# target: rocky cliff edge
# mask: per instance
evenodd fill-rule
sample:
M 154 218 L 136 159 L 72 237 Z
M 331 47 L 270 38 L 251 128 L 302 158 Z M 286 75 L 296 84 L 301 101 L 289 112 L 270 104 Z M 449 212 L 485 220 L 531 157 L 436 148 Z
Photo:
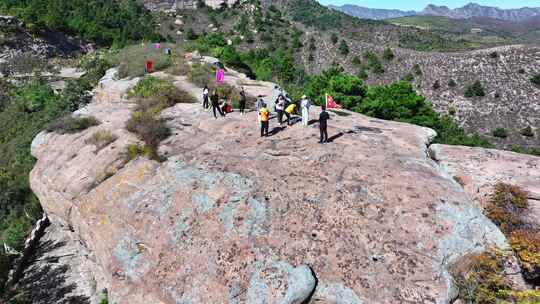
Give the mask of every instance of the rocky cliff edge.
M 515 181 L 531 188 L 538 187 L 538 158 L 510 153 L 439 145 L 428 148 L 435 131 L 413 125 L 380 120 L 345 111 L 330 114 L 329 132 L 334 140 L 329 144 L 319 145 L 317 124 L 304 128 L 299 125 L 275 130 L 270 138 L 260 138 L 254 111 L 242 117 L 235 112 L 217 121 L 197 104 L 179 104 L 162 112 L 172 130 L 172 136 L 162 143 L 160 150 L 168 159 L 161 163 L 140 157 L 128 162 L 123 154 L 128 144 L 139 141 L 124 128 L 134 104 L 122 97 L 137 80 L 115 80 L 111 71 L 97 89 L 94 101 L 74 115 L 93 115 L 102 123 L 77 134 L 40 133 L 33 142 L 32 153 L 39 160 L 31 174 L 31 185 L 53 223 L 75 236 L 91 253 L 97 264 L 96 273 L 106 278 L 99 284 L 108 287 L 110 303 L 348 303 L 449 303 L 457 296 L 447 269 L 456 258 L 492 245 L 506 247 L 505 237 L 481 212 L 481 202 L 474 189 L 490 187 L 485 179 Z M 99 151 L 85 141 L 99 130 L 108 130 L 119 138 Z M 464 187 L 455 177 L 466 172 L 470 182 Z M 176 85 L 191 87 L 181 79 L 177 79 Z M 488 166 L 478 154 L 492 159 Z M 475 178 L 478 172 L 490 178 Z M 486 165 L 479 171 L 474 169 L 481 163 Z M 318 109 L 312 109 L 311 116 L 318 115 Z M 278 124 L 272 119 L 271 129 Z

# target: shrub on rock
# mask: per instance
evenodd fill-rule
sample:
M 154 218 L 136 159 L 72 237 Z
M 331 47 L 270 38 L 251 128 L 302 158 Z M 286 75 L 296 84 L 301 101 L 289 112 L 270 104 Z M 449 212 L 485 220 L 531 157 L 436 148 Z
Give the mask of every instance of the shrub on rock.
M 534 137 L 534 132 L 531 127 L 532 126 L 528 126 L 526 127 L 520 131 L 520 134 L 527 137 Z
M 531 78 L 531 82 L 536 85 L 539 86 L 540 86 L 540 73 L 538 74 L 537 74 L 532 77 Z
M 484 88 L 481 82 L 477 80 L 477 81 L 474 82 L 466 86 L 464 94 L 464 96 L 469 98 L 474 97 L 481 97 L 485 96 L 485 93 Z
M 86 117 L 75 117 L 68 115 L 57 120 L 53 122 L 46 127 L 46 131 L 51 132 L 55 132 L 61 134 L 72 133 L 76 133 L 86 129 L 93 126 L 99 125 L 100 123 L 96 118 L 92 116 Z
M 503 128 L 498 128 L 494 130 L 493 130 L 492 134 L 494 137 L 501 138 L 507 138 L 508 134 L 507 130 Z
M 390 48 L 385 48 L 385 50 L 383 52 L 382 58 L 387 61 L 392 61 L 395 57 L 394 53 L 393 52 Z

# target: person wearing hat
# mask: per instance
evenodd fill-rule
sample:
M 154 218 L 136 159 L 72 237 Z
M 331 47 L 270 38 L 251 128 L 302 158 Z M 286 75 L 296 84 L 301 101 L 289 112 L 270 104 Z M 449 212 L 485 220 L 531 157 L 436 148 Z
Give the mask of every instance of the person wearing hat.
M 309 118 L 309 111 L 311 104 L 306 95 L 303 95 L 300 102 L 302 115 L 302 125 L 304 126 L 308 126 Z

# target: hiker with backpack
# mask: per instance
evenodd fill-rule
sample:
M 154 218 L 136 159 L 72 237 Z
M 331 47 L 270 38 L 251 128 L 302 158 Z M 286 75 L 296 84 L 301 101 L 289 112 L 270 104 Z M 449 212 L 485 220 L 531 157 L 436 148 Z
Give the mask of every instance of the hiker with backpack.
M 259 118 L 261 126 L 261 137 L 268 137 L 269 129 L 269 117 L 270 113 L 265 103 L 263 103 L 259 111 Z
M 311 104 L 306 95 L 303 95 L 300 102 L 302 114 L 302 125 L 304 126 L 308 126 L 309 120 L 309 111 Z

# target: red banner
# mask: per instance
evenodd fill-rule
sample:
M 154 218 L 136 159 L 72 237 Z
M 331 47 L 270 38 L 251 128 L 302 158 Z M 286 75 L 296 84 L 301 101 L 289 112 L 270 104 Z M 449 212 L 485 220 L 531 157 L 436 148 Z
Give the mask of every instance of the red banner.
M 336 108 L 341 108 L 341 106 L 337 104 L 334 100 L 332 96 L 328 95 L 326 95 L 326 107 L 327 109 Z

